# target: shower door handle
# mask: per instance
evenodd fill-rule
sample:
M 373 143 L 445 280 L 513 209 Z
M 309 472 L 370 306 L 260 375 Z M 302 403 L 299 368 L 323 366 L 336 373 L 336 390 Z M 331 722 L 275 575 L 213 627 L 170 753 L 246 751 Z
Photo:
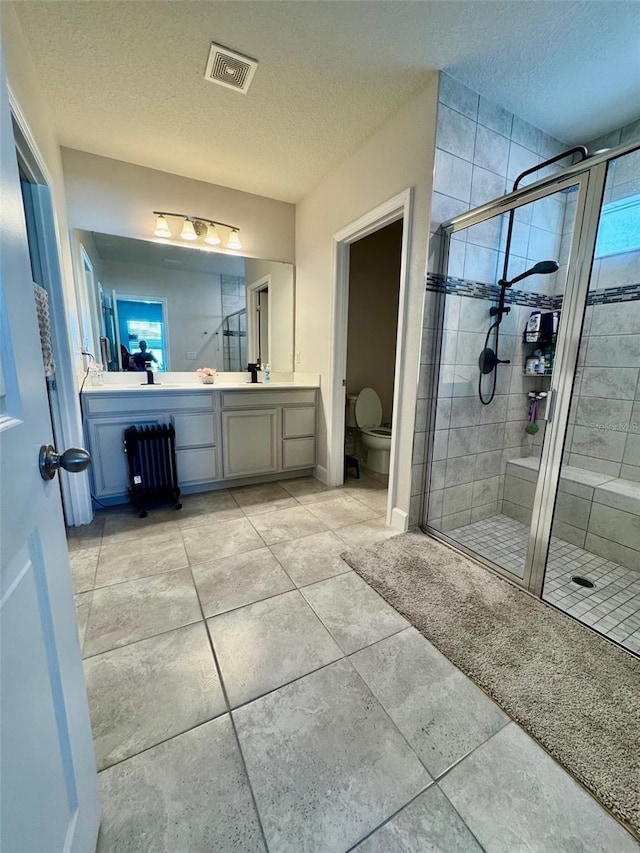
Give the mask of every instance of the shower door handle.
M 548 395 L 544 419 L 547 423 L 551 423 L 553 420 L 555 409 L 555 405 L 557 393 L 553 388 Z

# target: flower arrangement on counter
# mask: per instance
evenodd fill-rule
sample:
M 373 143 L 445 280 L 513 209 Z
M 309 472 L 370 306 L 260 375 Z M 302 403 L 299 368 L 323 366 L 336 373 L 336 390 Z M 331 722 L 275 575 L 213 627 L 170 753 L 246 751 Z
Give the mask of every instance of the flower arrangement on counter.
M 202 383 L 207 384 L 213 384 L 217 371 L 215 368 L 206 367 L 202 367 L 197 369 L 197 373 Z

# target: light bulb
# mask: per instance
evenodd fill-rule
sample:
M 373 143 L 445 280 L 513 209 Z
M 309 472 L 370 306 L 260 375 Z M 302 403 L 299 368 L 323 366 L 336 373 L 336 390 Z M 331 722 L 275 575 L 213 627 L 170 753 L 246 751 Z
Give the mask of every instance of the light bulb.
M 207 229 L 207 233 L 205 239 L 204 237 L 204 242 L 210 245 L 215 246 L 221 244 L 221 239 L 217 231 L 215 224 L 209 224 Z
M 160 214 L 157 216 L 157 220 L 156 227 L 154 233 L 157 236 L 166 238 L 171 237 L 171 232 L 169 228 L 168 224 L 164 216 Z
M 190 219 L 185 219 L 181 234 L 181 238 L 189 241 L 193 241 L 197 240 L 198 235 L 196 233 L 193 223 Z
M 226 247 L 230 249 L 241 249 L 242 245 L 239 236 L 239 231 L 233 228 L 227 242 Z

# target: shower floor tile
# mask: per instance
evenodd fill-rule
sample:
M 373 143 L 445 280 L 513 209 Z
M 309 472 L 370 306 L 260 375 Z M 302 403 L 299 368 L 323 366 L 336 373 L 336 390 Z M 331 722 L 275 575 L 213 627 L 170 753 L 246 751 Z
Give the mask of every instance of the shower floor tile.
M 543 599 L 637 654 L 640 653 L 640 573 L 612 562 L 552 536 L 543 592 Z M 523 577 L 529 530 L 528 525 L 503 515 L 489 518 L 449 531 L 449 538 L 519 577 Z M 594 582 L 594 588 L 582 587 L 570 580 L 575 574 Z

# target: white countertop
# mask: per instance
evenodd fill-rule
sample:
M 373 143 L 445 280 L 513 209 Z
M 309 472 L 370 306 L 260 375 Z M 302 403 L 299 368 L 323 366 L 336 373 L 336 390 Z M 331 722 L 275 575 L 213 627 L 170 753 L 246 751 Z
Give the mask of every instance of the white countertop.
M 301 389 L 320 388 L 319 376 L 312 374 L 286 374 L 278 376 L 267 383 L 251 383 L 248 378 L 248 374 L 242 373 L 218 375 L 213 384 L 203 383 L 191 373 L 154 373 L 154 385 L 147 385 L 145 373 L 104 373 L 104 385 L 92 385 L 92 375 L 88 376 L 83 388 L 83 394 L 119 394 L 128 395 L 136 393 L 150 394 L 155 391 L 160 393 L 211 392 L 247 390 L 265 390 Z
M 197 391 L 202 392 L 217 392 L 233 390 L 261 390 L 304 389 L 319 388 L 318 384 L 280 382 L 260 383 L 246 383 L 204 384 L 199 382 L 192 384 L 185 384 L 155 383 L 151 386 L 144 383 L 136 385 L 106 384 L 102 386 L 92 386 L 84 385 L 83 394 L 117 394 L 150 393 L 154 391 L 165 393 L 175 392 L 180 393 Z

